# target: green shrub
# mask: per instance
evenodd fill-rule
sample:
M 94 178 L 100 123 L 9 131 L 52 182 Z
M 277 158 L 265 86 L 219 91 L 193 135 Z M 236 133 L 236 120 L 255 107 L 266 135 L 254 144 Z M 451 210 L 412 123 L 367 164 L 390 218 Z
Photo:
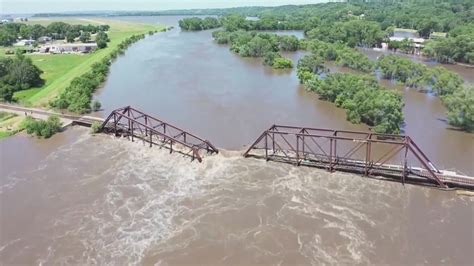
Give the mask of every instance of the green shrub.
M 275 69 L 281 69 L 292 68 L 293 66 L 293 62 L 289 59 L 281 57 L 277 57 L 279 58 L 275 58 L 275 59 L 272 66 Z
M 101 104 L 98 100 L 94 100 L 96 101 L 93 101 L 92 106 L 92 111 L 96 112 L 100 110 L 101 106 Z
M 31 117 L 26 117 L 23 121 L 21 127 L 25 128 L 26 132 L 29 134 L 33 134 L 39 137 L 49 138 L 50 137 L 61 130 L 62 124 L 58 116 L 52 115 L 46 120 L 36 120 Z
M 101 125 L 101 123 L 97 122 L 93 122 L 91 126 L 91 132 L 94 133 L 98 133 L 100 129 Z

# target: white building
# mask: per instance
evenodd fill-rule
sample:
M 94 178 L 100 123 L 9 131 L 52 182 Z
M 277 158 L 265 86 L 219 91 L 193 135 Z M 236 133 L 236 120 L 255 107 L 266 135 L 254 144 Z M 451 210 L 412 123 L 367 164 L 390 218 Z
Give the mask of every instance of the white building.
M 39 52 L 44 53 L 88 53 L 93 51 L 97 49 L 97 44 L 95 43 L 68 43 L 66 44 L 55 44 L 47 45 L 40 47 Z
M 43 44 L 49 42 L 53 41 L 52 40 L 52 38 L 48 36 L 43 36 L 38 38 L 38 42 Z
M 11 18 L 5 18 L 7 19 L 2 19 L 1 22 L 0 20 L 1 24 L 5 24 L 13 22 L 13 19 Z
M 35 41 L 36 40 L 28 39 L 22 39 L 24 40 L 20 40 L 16 43 L 12 45 L 16 46 L 28 46 L 32 45 Z
M 391 42 L 392 41 L 398 41 L 400 42 L 406 39 L 413 43 L 416 48 L 422 48 L 425 41 L 425 39 L 424 38 L 414 37 L 408 37 L 410 38 L 402 37 L 393 37 L 393 36 L 389 38 Z

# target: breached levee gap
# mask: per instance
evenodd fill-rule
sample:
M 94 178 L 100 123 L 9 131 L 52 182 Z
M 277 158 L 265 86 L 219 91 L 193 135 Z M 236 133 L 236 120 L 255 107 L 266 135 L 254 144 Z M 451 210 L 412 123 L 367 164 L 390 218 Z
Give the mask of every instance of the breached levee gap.
M 136 109 L 130 106 L 114 109 L 101 126 L 98 132 L 112 133 L 116 136 L 123 136 L 129 138 L 133 142 L 135 138 L 148 142 L 150 147 L 157 146 L 161 148 L 169 149 L 170 153 L 175 152 L 191 157 L 192 161 L 195 159 L 202 163 L 203 153 L 210 154 L 219 153 L 218 149 L 207 140 L 201 138 L 193 134 L 150 115 Z
M 355 131 L 274 125 L 262 133 L 252 145 L 244 152 L 244 157 L 262 158 L 268 160 L 293 164 L 297 166 L 302 165 L 326 169 L 331 172 L 340 171 L 361 174 L 373 178 L 445 189 L 463 189 L 474 190 L 474 178 L 449 171 L 438 169 L 409 136 Z

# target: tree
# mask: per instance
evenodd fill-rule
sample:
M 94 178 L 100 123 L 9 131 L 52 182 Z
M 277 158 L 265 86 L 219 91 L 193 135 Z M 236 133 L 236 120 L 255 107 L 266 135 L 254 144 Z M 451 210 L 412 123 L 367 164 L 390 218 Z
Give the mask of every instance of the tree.
M 13 86 L 9 85 L 11 84 L 6 84 L 2 82 L 0 84 L 0 98 L 7 102 L 11 102 L 13 100 L 14 90 Z
M 203 19 L 196 17 L 192 17 L 190 18 L 185 18 L 180 20 L 179 23 L 180 28 L 183 30 L 197 31 L 210 29 L 217 28 L 221 26 L 219 19 L 212 17 L 207 17 Z
M 448 110 L 447 115 L 449 124 L 459 127 L 465 130 L 470 132 L 474 132 L 474 86 L 467 87 L 467 85 L 453 94 L 447 96 L 443 98 L 445 103 Z
M 23 90 L 32 87 L 37 86 L 41 86 L 44 82 L 40 77 L 43 72 L 36 66 L 32 63 L 31 59 L 22 54 L 21 50 L 17 50 L 15 58 L 0 58 L 0 83 L 3 86 L 10 85 L 13 89 L 13 91 Z M 6 89 L 3 89 L 2 93 L 7 96 L 11 90 L 10 88 Z
M 279 46 L 280 50 L 287 51 L 297 51 L 299 47 L 299 42 L 298 38 L 293 35 L 289 36 L 281 36 L 279 39 Z
M 458 90 L 461 88 L 464 82 L 462 78 L 457 74 L 448 70 L 443 67 L 436 67 L 431 70 L 429 74 L 430 78 L 429 82 L 432 87 L 432 91 L 436 93 L 437 95 L 441 96 L 454 94 Z
M 228 15 L 223 17 L 222 20 L 222 24 L 225 30 L 229 32 L 231 32 L 239 30 L 246 30 L 248 29 L 246 21 L 244 16 L 237 14 L 231 14 L 233 15 Z
M 83 43 L 85 43 L 89 42 L 90 38 L 91 38 L 91 34 L 88 32 L 82 32 L 80 36 L 79 35 L 79 40 Z
M 267 52 L 272 52 L 270 51 L 276 52 L 269 40 L 263 38 L 259 36 L 255 36 L 247 45 L 248 50 L 244 50 L 249 52 L 240 53 L 242 54 L 240 55 L 247 56 L 257 57 L 261 57 Z
M 97 34 L 95 39 L 98 47 L 100 49 L 107 47 L 107 42 L 109 42 L 110 41 L 108 37 L 107 33 L 103 32 L 104 31 L 99 31 Z
M 101 104 L 98 100 L 94 100 L 92 103 L 92 111 L 96 112 L 100 110 L 101 106 Z
M 99 132 L 101 128 L 101 123 L 100 123 L 96 121 L 92 123 L 91 126 L 91 133 L 93 133 L 94 134 Z
M 23 23 L 20 27 L 19 34 L 21 38 L 25 39 L 29 39 L 31 36 L 31 29 L 28 25 L 24 24 Z
M 279 69 L 292 68 L 293 66 L 293 62 L 289 59 L 281 57 L 277 57 L 279 58 L 275 58 L 275 59 L 272 66 L 274 67 L 272 68 Z
M 402 109 L 403 105 L 401 95 L 393 91 L 386 90 L 379 85 L 377 80 L 373 77 L 342 73 L 336 73 L 334 74 L 329 74 L 323 79 L 316 76 L 306 81 L 305 85 L 308 89 L 317 93 L 321 99 L 334 102 L 337 106 L 346 109 L 347 119 L 353 123 L 365 123 L 373 127 L 375 132 L 380 133 L 392 133 L 396 134 L 400 132 L 400 126 L 403 122 L 403 116 Z
M 364 72 L 370 72 L 374 70 L 374 63 L 364 54 L 360 52 L 355 49 L 346 47 L 341 47 L 343 48 L 335 49 L 337 56 L 336 60 L 337 64 L 344 66 Z
M 53 22 L 46 26 L 46 32 L 54 39 L 64 39 L 65 36 L 69 29 L 70 25 L 66 23 L 62 22 Z
M 66 33 L 66 39 L 68 43 L 72 43 L 76 40 L 74 39 L 78 36 L 74 33 L 76 32 L 70 31 Z
M 107 42 L 103 40 L 97 40 L 96 42 L 98 49 L 102 49 L 107 47 Z
M 15 59 L 11 63 L 9 71 L 9 77 L 13 84 L 12 84 L 15 88 L 15 90 L 20 90 L 27 89 L 34 86 L 39 86 L 43 84 L 43 81 L 40 76 L 43 72 L 39 68 L 33 64 L 31 59 L 22 54 L 19 50 L 17 50 Z
M 0 26 L 0 45 L 3 46 L 9 46 L 16 42 L 17 35 L 16 33 L 10 30 L 3 26 Z
M 307 55 L 302 58 L 299 60 L 297 65 L 298 71 L 307 71 L 311 73 L 318 74 L 320 74 L 327 71 L 326 67 L 324 65 L 324 59 L 317 55 L 313 54 L 311 55 Z

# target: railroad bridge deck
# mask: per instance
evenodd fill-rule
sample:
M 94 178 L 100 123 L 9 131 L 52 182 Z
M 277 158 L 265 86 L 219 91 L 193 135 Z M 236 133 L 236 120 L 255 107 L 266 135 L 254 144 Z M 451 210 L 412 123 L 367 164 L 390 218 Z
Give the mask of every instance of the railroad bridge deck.
M 457 188 L 474 189 L 474 178 L 449 171 L 439 170 L 409 136 L 372 133 L 342 130 L 274 125 L 263 132 L 244 154 L 245 158 L 250 156 L 269 160 L 316 167 L 326 169 L 330 171 L 343 171 L 361 174 L 370 177 L 400 182 L 445 188 Z

